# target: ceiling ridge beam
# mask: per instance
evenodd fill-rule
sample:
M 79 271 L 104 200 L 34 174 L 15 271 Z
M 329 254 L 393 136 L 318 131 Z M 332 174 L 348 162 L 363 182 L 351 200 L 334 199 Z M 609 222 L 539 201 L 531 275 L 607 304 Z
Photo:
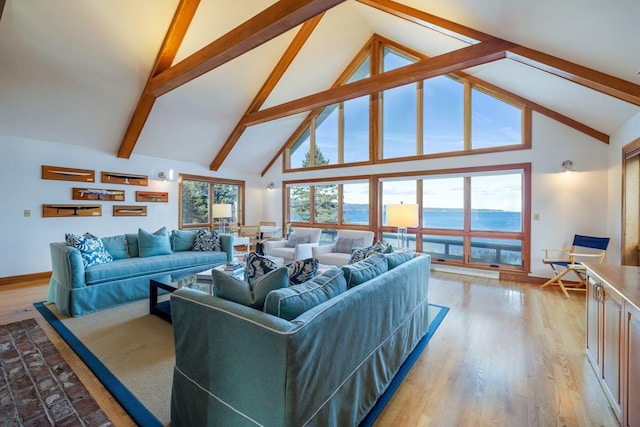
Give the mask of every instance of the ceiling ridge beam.
M 181 0 L 178 6 L 165 36 L 151 72 L 140 97 L 120 145 L 118 152 L 118 157 L 123 158 L 129 158 L 131 155 L 148 117 L 155 102 L 155 97 L 148 94 L 149 84 L 155 76 L 170 68 L 173 62 L 198 7 L 200 0 Z
M 304 23 L 258 92 L 244 114 L 241 120 L 238 122 L 210 165 L 210 170 L 217 171 L 228 156 L 246 129 L 242 123 L 242 119 L 252 112 L 259 110 L 278 83 L 282 77 L 315 29 L 324 15 L 324 12 Z
M 250 126 L 285 117 L 302 112 L 371 94 L 436 76 L 450 73 L 497 60 L 505 58 L 507 50 L 515 46 L 511 43 L 500 39 L 491 39 L 471 46 L 456 50 L 366 78 L 348 84 L 333 88 L 262 110 L 251 113 L 242 121 L 244 126 Z
M 549 73 L 553 75 L 573 82 L 621 100 L 640 106 L 640 85 L 571 62 L 524 46 L 516 45 L 507 54 L 507 58 Z M 356 0 L 362 3 L 395 16 L 437 31 L 439 27 L 446 30 L 441 32 L 461 40 L 470 39 L 479 39 L 484 36 L 493 37 L 467 27 L 390 0 Z

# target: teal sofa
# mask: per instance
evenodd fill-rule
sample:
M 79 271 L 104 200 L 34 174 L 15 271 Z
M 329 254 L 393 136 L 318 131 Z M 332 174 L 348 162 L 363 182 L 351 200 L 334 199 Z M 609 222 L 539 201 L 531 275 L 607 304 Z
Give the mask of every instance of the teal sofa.
M 191 289 L 180 289 L 171 295 L 176 358 L 174 371 L 171 404 L 172 425 L 176 427 L 191 426 L 357 426 L 368 413 L 389 384 L 405 360 L 429 329 L 428 292 L 430 256 L 411 256 L 399 265 L 391 262 L 390 255 L 378 255 L 374 266 L 331 268 L 315 278 L 318 283 L 342 281 L 347 289 L 289 320 L 267 313 L 275 294 L 280 302 L 291 297 L 296 299 L 323 286 L 302 284 L 272 291 L 266 296 L 264 310 L 260 310 Z
M 109 262 L 85 268 L 80 251 L 64 242 L 50 242 L 52 273 L 48 290 L 47 301 L 55 304 L 58 311 L 67 316 L 79 316 L 136 300 L 149 297 L 149 283 L 151 278 L 201 269 L 205 270 L 225 263 L 233 259 L 233 235 L 220 235 L 222 251 L 197 251 L 189 250 L 173 238 L 177 231 L 173 230 L 170 240 L 172 254 L 139 257 L 137 233 L 125 234 L 126 242 L 123 257 Z

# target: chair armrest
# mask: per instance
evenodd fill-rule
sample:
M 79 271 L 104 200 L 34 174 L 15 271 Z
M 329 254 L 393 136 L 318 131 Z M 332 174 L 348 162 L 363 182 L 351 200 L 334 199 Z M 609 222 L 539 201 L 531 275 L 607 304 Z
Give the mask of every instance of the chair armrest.
M 52 277 L 63 286 L 68 289 L 85 287 L 85 270 L 84 265 L 80 251 L 74 247 L 68 246 L 64 243 L 55 242 L 57 243 L 50 243 L 50 247 L 52 267 Z
M 282 248 L 286 247 L 286 245 L 287 241 L 285 240 L 275 241 L 267 240 L 263 242 L 264 248 L 265 253 L 266 253 L 271 249 L 278 248 Z
M 312 257 L 312 247 L 318 247 L 320 243 L 306 243 L 304 244 L 300 244 L 296 245 L 294 253 L 294 260 L 298 260 L 310 258 Z
M 320 255 L 331 253 L 332 253 L 334 249 L 334 245 L 320 245 L 322 246 L 318 246 L 312 247 L 312 255 L 315 259 L 316 258 Z
M 227 257 L 227 262 L 233 261 L 234 249 L 234 236 L 229 234 L 221 234 L 220 239 L 222 250 L 226 253 Z

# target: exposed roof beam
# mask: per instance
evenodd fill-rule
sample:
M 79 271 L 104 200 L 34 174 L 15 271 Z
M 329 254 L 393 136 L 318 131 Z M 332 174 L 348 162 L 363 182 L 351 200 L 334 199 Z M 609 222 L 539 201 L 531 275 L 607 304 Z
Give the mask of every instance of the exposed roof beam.
M 427 59 L 399 68 L 301 98 L 259 111 L 248 114 L 242 122 L 246 126 L 254 125 L 281 118 L 377 92 L 412 83 L 425 79 L 453 72 L 505 58 L 506 50 L 515 46 L 511 43 L 496 38 Z
M 271 6 L 195 53 L 153 78 L 149 88 L 149 94 L 158 97 L 180 86 L 257 47 L 299 25 L 311 18 L 341 3 L 346 0 L 279 0 Z
M 640 85 L 635 84 L 579 65 L 523 46 L 514 45 L 514 48 L 509 50 L 507 57 L 525 64 L 579 84 L 589 88 L 636 105 L 640 105 Z M 467 38 L 480 40 L 484 36 L 491 36 L 452 22 L 390 0 L 357 0 L 360 2 L 393 15 L 432 29 L 443 28 L 449 32 L 443 32 L 455 38 L 455 32 Z
M 324 15 L 324 13 L 311 19 L 304 23 L 287 49 L 276 65 L 267 79 L 247 109 L 243 117 L 252 112 L 259 110 L 273 90 L 304 45 Z M 210 165 L 210 170 L 217 171 L 241 137 L 246 128 L 242 123 L 242 118 L 237 124 L 224 144 Z
M 0 0 L 0 22 L 2 17 L 3 12 L 6 2 L 6 0 Z
M 154 65 L 146 83 L 119 148 L 118 153 L 118 157 L 123 158 L 129 158 L 141 133 L 155 101 L 155 97 L 148 94 L 150 83 L 155 76 L 168 69 L 171 65 L 188 29 L 190 24 L 199 4 L 200 0 L 181 0 L 177 8 L 171 23 L 167 31 Z

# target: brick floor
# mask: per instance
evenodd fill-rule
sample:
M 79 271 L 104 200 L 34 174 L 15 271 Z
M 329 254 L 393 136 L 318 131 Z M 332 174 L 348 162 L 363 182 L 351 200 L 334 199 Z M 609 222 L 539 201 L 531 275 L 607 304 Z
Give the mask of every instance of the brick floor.
M 85 388 L 40 327 L 34 318 L 0 326 L 0 426 L 109 426 L 113 425 Z

